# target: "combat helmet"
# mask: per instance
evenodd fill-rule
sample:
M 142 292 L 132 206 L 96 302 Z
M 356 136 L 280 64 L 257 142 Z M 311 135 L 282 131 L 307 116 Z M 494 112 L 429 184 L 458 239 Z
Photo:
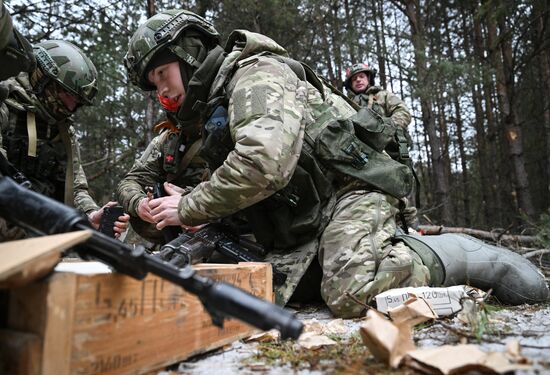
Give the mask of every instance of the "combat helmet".
M 76 46 L 68 42 L 57 40 L 50 40 L 34 44 L 33 50 L 38 66 L 43 74 L 35 89 L 40 94 L 49 82 L 54 81 L 64 89 L 75 96 L 81 103 L 91 105 L 94 98 L 98 91 L 97 80 L 97 71 L 91 60 Z
M 142 24 L 134 34 L 129 43 L 129 48 L 124 60 L 130 80 L 137 86 L 146 91 L 151 91 L 155 89 L 148 81 L 146 75 L 148 71 L 148 66 L 157 54 L 167 49 L 175 55 L 192 70 L 199 68 L 209 48 L 214 45 L 219 45 L 220 37 L 213 25 L 201 17 L 189 11 L 183 10 L 167 10 L 155 15 Z M 202 42 L 207 44 L 204 49 L 202 45 L 193 45 L 188 41 L 184 40 L 183 35 L 193 34 L 193 31 L 199 35 Z
M 361 72 L 365 72 L 369 79 L 369 86 L 375 86 L 375 78 L 377 70 L 373 68 L 370 68 L 368 64 L 364 63 L 357 63 L 359 64 L 354 64 L 350 67 L 346 69 L 346 78 L 344 82 L 344 86 L 349 90 L 352 90 L 351 84 L 351 80 L 353 76 Z

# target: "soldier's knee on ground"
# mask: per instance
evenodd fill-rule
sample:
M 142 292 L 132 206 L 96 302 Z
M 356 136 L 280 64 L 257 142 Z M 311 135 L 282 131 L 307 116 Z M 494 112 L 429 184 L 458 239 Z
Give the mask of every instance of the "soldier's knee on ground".
M 376 295 L 390 289 L 411 286 L 411 287 L 428 285 L 430 281 L 429 269 L 424 265 L 418 255 L 402 243 L 396 243 L 380 263 L 373 279 L 366 275 L 350 275 L 347 280 L 343 278 L 339 280 L 325 279 L 322 284 L 322 294 L 325 302 L 335 316 L 346 318 L 355 318 L 363 315 L 365 311 L 365 304 L 372 304 Z M 334 288 L 336 283 L 340 288 Z M 348 288 L 341 288 L 347 284 Z

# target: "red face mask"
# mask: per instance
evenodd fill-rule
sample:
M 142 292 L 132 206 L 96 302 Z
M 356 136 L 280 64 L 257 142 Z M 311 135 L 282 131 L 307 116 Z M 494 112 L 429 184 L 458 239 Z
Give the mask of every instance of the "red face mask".
M 157 96 L 160 103 L 163 108 L 171 112 L 176 112 L 178 108 L 178 104 L 176 99 L 167 98 L 162 96 L 157 93 Z

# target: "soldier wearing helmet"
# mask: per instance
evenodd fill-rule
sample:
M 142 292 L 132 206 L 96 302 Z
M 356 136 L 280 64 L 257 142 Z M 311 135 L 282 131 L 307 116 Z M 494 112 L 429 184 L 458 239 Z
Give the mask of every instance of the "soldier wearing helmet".
M 440 285 L 445 282 L 445 263 L 431 247 L 416 246 L 417 238 L 394 238 L 399 201 L 412 189 L 412 175 L 407 167 L 363 142 L 355 133 L 355 125 L 360 126 L 355 109 L 306 65 L 291 59 L 283 48 L 266 36 L 242 30 L 231 32 L 224 50 L 218 43 L 218 36 L 211 24 L 191 12 L 174 10 L 162 12 L 145 21 L 132 37 L 125 61 L 132 82 L 145 90 L 156 90 L 159 96 L 171 104 L 167 110 L 177 129 L 175 145 L 168 136 L 153 142 L 117 188 L 119 200 L 131 215 L 141 217 L 140 207 L 145 206 L 149 219 L 159 230 L 169 226 L 197 226 L 237 214 L 245 217 L 256 240 L 268 250 L 265 260 L 272 263 L 288 278 L 275 288 L 276 301 L 284 305 L 298 287 L 310 295 L 317 289 L 333 314 L 343 317 L 355 317 L 364 313 L 364 303 L 370 303 L 379 292 L 399 286 Z M 206 162 L 211 171 L 210 178 L 189 189 L 181 189 L 185 182 L 181 177 L 195 155 Z M 532 301 L 546 299 L 547 293 L 543 277 L 534 276 L 529 261 L 521 261 L 532 279 L 513 288 L 533 290 L 528 298 L 520 290 L 521 299 Z M 150 200 L 146 196 L 145 187 L 167 179 L 175 184 L 163 184 L 169 196 Z M 316 268 L 323 274 L 315 284 L 308 286 L 305 276 Z M 454 253 L 464 252 L 458 244 L 452 248 Z
M 397 126 L 401 128 L 407 133 L 407 128 L 411 120 L 411 115 L 409 110 L 405 103 L 394 94 L 375 85 L 376 69 L 369 67 L 370 65 L 363 63 L 353 65 L 346 70 L 346 77 L 344 85 L 348 91 L 350 98 L 357 104 L 362 107 L 371 108 L 382 116 L 389 117 Z M 408 152 L 406 156 L 408 159 Z
M 94 202 L 89 194 L 87 180 L 81 165 L 79 148 L 72 125 L 71 115 L 82 105 L 91 105 L 97 91 L 97 71 L 90 59 L 78 48 L 70 43 L 57 40 L 49 40 L 37 44 L 32 48 L 38 66 L 29 74 L 24 72 L 0 83 L 7 97 L 0 102 L 0 152 L 31 181 L 34 190 L 78 209 L 87 214 L 92 224 L 97 228 L 104 210 Z M 24 237 L 24 233 L 16 228 L 8 228 L 2 220 L 0 234 L 4 240 Z M 129 218 L 126 214 L 116 222 L 115 231 L 119 234 L 125 230 Z M 117 202 L 111 202 L 106 205 L 113 205 Z
M 357 104 L 361 107 L 370 109 L 382 116 L 387 117 L 395 128 L 393 138 L 386 147 L 385 151 L 394 159 L 407 165 L 412 169 L 412 164 L 409 153 L 409 149 L 411 146 L 411 140 L 407 129 L 411 119 L 410 111 L 404 102 L 394 94 L 375 85 L 375 81 L 377 70 L 364 63 L 359 63 L 353 65 L 346 70 L 346 77 L 344 85 L 348 91 L 349 97 Z M 401 218 L 409 227 L 418 228 L 417 208 L 409 204 L 410 200 L 407 200 L 406 208 L 401 211 L 403 217 Z

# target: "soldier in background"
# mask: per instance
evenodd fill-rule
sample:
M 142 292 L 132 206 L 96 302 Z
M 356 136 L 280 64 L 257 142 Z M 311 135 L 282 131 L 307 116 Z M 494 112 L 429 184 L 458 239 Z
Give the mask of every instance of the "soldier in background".
M 411 158 L 410 160 L 409 150 L 412 144 L 408 129 L 411 119 L 410 111 L 405 102 L 392 93 L 380 87 L 375 85 L 375 81 L 377 70 L 364 63 L 358 63 L 353 65 L 346 70 L 346 77 L 344 85 L 348 91 L 349 97 L 358 105 L 372 110 L 381 116 L 389 118 L 395 127 L 394 139 L 388 144 L 385 150 L 393 159 L 409 166 L 414 173 Z M 406 222 L 407 226 L 417 229 L 419 224 L 417 217 L 417 209 L 411 203 L 412 195 L 407 199 L 406 206 L 401 212 L 403 216 L 402 220 Z M 415 178 L 417 183 L 416 189 L 420 188 L 415 173 Z
M 145 91 L 156 91 L 173 110 L 178 131 L 176 144 L 160 142 L 152 146 L 154 157 L 141 158 L 117 188 L 118 198 L 125 208 L 144 206 L 157 229 L 178 225 L 187 228 L 215 221 L 237 213 L 245 216 L 255 237 L 269 252 L 265 259 L 287 275 L 286 281 L 275 289 L 277 303 L 285 304 L 312 265 L 317 261 L 322 271 L 322 280 L 308 290 L 311 295 L 316 288 L 334 315 L 347 318 L 360 316 L 378 293 L 395 287 L 429 285 L 454 285 L 468 279 L 478 281 L 480 287 L 504 287 L 495 293 L 506 303 L 538 302 L 547 300 L 548 290 L 542 275 L 531 263 L 520 256 L 459 236 L 438 236 L 434 242 L 418 236 L 396 236 L 396 216 L 400 200 L 412 189 L 412 175 L 407 167 L 362 142 L 353 128 L 361 125 L 352 106 L 305 65 L 290 58 L 282 47 L 266 36 L 238 29 L 230 35 L 225 48 L 220 46 L 218 33 L 209 22 L 189 11 L 168 10 L 157 14 L 143 23 L 133 35 L 125 61 L 131 81 Z M 144 188 L 154 182 L 162 182 L 170 170 L 196 154 L 196 140 L 200 140 L 198 155 L 207 162 L 212 172 L 209 179 L 188 190 L 164 183 L 169 196 L 148 200 Z M 494 269 L 488 272 L 485 267 L 490 257 Z
M 70 43 L 62 41 L 44 41 L 34 46 L 33 50 L 37 65 L 31 74 L 24 72 L 15 77 L 0 82 L 0 89 L 4 94 L 0 104 L 0 153 L 30 180 L 33 190 L 76 208 L 85 213 L 94 227 L 98 229 L 105 206 L 114 206 L 117 202 L 110 202 L 100 208 L 90 196 L 88 190 L 88 184 L 81 163 L 79 148 L 72 125 L 71 115 L 81 106 L 90 105 L 97 92 L 97 71 L 93 64 L 80 49 Z M 25 237 L 25 232 L 17 227 L 11 227 L 3 219 L 0 223 L 0 240 L 11 240 Z M 114 228 L 117 237 L 127 228 L 128 214 L 118 217 Z

